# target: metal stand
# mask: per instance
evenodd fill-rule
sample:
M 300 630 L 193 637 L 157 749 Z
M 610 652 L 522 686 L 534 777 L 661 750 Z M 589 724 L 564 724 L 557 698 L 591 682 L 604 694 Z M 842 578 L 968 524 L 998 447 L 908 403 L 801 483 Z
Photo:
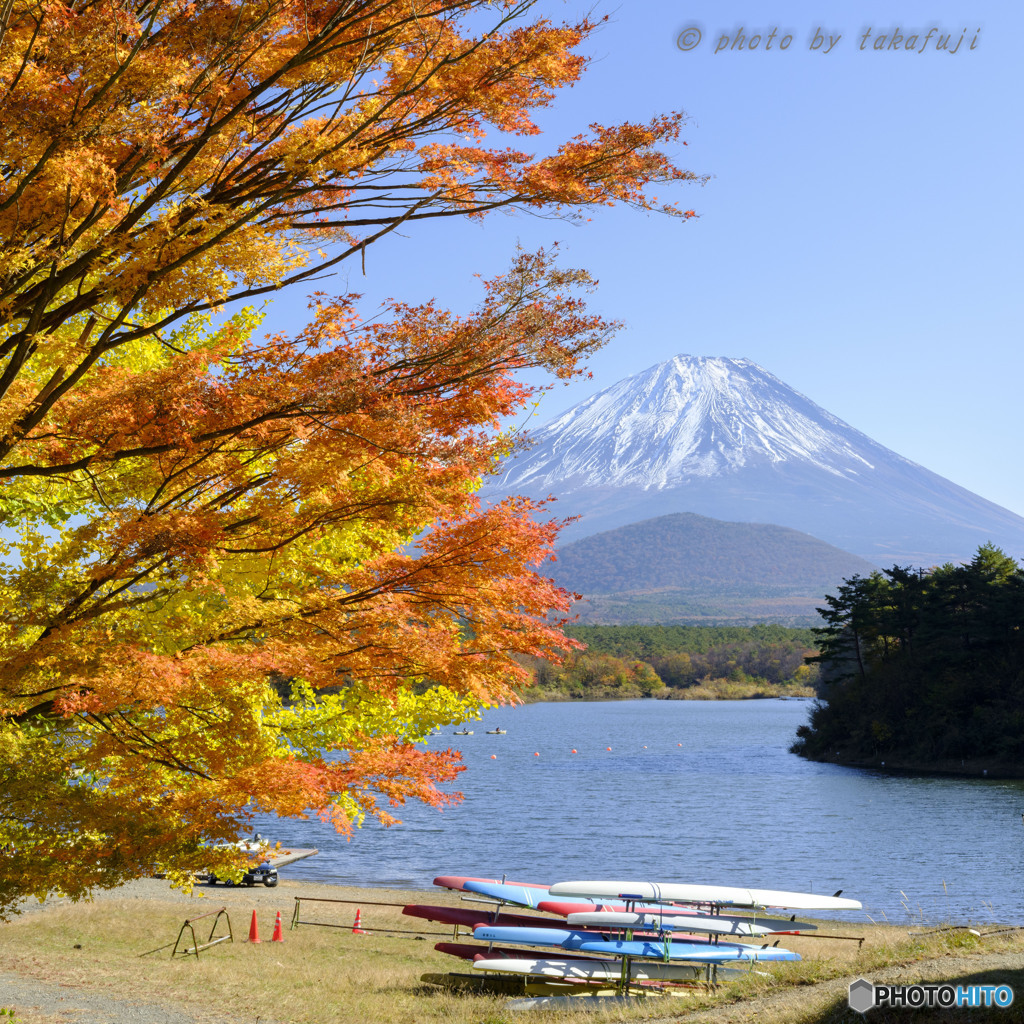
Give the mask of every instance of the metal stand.
M 198 960 L 199 950 L 206 949 L 225 941 L 233 942 L 233 934 L 227 909 L 223 907 L 216 911 L 213 911 L 195 918 L 185 920 L 180 930 L 171 955 L 195 955 Z M 194 922 L 213 916 L 214 920 L 207 941 L 202 944 L 198 943 L 193 926 Z M 227 926 L 228 934 L 213 938 L 222 916 Z M 191 936 L 192 946 L 179 949 L 184 934 L 187 928 Z

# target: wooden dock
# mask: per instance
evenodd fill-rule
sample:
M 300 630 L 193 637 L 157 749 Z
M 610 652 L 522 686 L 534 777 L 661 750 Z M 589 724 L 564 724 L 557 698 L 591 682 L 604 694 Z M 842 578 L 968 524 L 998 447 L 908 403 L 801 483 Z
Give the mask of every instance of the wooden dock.
M 267 860 L 273 867 L 277 869 L 314 855 L 318 854 L 318 848 L 285 848 L 280 849 L 272 848 L 268 850 Z M 208 870 L 196 871 L 195 877 L 197 881 L 209 880 L 210 876 Z M 165 872 L 157 872 L 152 877 L 159 878 L 166 878 Z M 244 851 L 256 853 L 255 846 L 252 851 Z
M 283 849 L 278 852 L 271 850 L 268 859 L 272 866 L 276 868 L 280 868 L 284 866 L 317 854 L 319 851 L 315 848 L 302 849 L 294 848 L 289 849 Z

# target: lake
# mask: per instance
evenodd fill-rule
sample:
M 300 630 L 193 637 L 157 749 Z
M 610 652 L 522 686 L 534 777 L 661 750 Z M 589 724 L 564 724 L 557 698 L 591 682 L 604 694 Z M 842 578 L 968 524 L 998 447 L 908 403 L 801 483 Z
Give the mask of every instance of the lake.
M 861 900 L 872 920 L 895 922 L 1024 922 L 1024 782 L 909 775 L 810 763 L 787 752 L 798 726 L 806 720 L 810 701 L 782 699 L 739 701 L 653 701 L 537 704 L 489 710 L 470 736 L 436 735 L 429 746 L 461 748 L 467 768 L 458 783 L 465 800 L 441 812 L 413 804 L 396 811 L 404 822 L 387 830 L 369 823 L 348 842 L 318 821 L 258 820 L 261 833 L 288 846 L 317 846 L 320 854 L 283 869 L 284 877 L 352 885 L 426 888 L 441 873 L 548 883 L 573 879 L 633 879 L 721 884 L 845 895 Z M 499 725 L 506 735 L 484 734 Z

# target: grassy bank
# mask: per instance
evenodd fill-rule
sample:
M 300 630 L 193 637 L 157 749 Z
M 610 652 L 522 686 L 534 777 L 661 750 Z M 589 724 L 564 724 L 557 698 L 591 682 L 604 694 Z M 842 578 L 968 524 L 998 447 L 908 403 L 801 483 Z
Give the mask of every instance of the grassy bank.
M 18 975 L 186 1010 L 200 1021 L 292 1022 L 296 1024 L 365 1024 L 381 1020 L 396 1023 L 499 1024 L 519 1018 L 545 1024 L 590 1020 L 728 1020 L 763 1001 L 793 998 L 792 1016 L 772 1016 L 767 1009 L 757 1019 L 808 1023 L 826 1018 L 802 1015 L 808 989 L 851 976 L 873 977 L 882 971 L 926 961 L 950 965 L 950 977 L 961 975 L 973 956 L 1001 954 L 1024 967 L 1024 945 L 1012 935 L 981 939 L 958 931 L 916 938 L 897 927 L 822 923 L 822 934 L 862 936 L 865 942 L 786 936 L 783 944 L 803 954 L 801 963 L 764 965 L 768 976 L 750 974 L 712 994 L 692 991 L 683 998 L 648 1000 L 643 1005 L 617 1008 L 609 1015 L 580 1010 L 532 1012 L 527 1019 L 509 1013 L 504 996 L 455 993 L 423 985 L 420 975 L 469 969 L 466 963 L 433 951 L 433 943 L 451 938 L 451 930 L 403 916 L 399 907 L 374 905 L 379 902 L 459 903 L 455 894 L 338 889 L 291 882 L 273 890 L 213 890 L 208 899 L 187 901 L 166 892 L 157 898 L 119 900 L 116 893 L 93 904 L 60 906 L 32 913 L 0 927 L 0 964 Z M 144 957 L 139 955 L 175 940 L 184 919 L 227 904 L 236 939 L 190 957 L 171 958 L 169 947 Z M 343 926 L 287 928 L 295 898 L 313 892 L 354 903 L 304 903 L 303 917 Z M 15 1020 L 30 1024 L 55 1024 L 61 1017 L 35 1014 L 27 1007 L 15 1006 Z M 257 908 L 262 941 L 258 946 L 244 942 L 253 908 Z M 269 942 L 277 910 L 285 922 L 284 943 Z M 366 934 L 352 934 L 351 926 L 358 905 Z
M 642 692 L 638 689 L 626 687 L 593 685 L 585 687 L 577 687 L 553 685 L 543 686 L 538 685 L 524 689 L 520 694 L 525 703 L 562 702 L 577 700 L 596 701 L 638 699 L 645 698 L 675 700 L 737 700 L 788 697 L 816 697 L 813 686 L 794 684 L 770 684 L 763 681 L 739 681 L 720 678 L 703 680 L 699 683 L 683 688 L 660 687 L 650 692 Z
M 804 662 L 815 651 L 811 631 L 763 625 L 748 628 L 713 626 L 575 626 L 566 628 L 566 634 L 586 645 L 586 649 L 571 654 L 560 666 L 535 658 L 521 659 L 532 675 L 532 684 L 521 693 L 525 701 L 612 700 L 645 698 L 668 699 L 745 699 L 776 696 L 814 696 L 818 670 Z

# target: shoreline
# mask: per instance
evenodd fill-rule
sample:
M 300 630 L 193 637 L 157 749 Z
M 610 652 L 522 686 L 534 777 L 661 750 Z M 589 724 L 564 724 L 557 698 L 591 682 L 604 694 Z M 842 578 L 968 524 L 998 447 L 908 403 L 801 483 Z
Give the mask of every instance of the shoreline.
M 1024 765 L 1003 763 L 992 759 L 976 758 L 918 762 L 903 761 L 891 754 L 870 759 L 846 759 L 839 756 L 830 757 L 810 756 L 794 751 L 797 755 L 810 761 L 852 768 L 872 770 L 897 775 L 932 776 L 959 778 L 976 778 L 994 781 L 1024 779 Z
M 267 887 L 261 884 L 253 886 L 197 883 L 190 894 L 173 888 L 167 880 L 156 878 L 135 879 L 113 888 L 93 890 L 89 898 L 77 901 L 58 896 L 50 896 L 43 903 L 31 898 L 18 905 L 17 912 L 10 921 L 16 921 L 32 914 L 59 907 L 84 906 L 110 902 L 131 903 L 151 902 L 193 908 L 203 913 L 222 904 L 231 907 L 245 905 L 251 908 L 264 908 L 272 905 L 279 910 L 283 903 L 293 904 L 295 897 L 335 899 L 368 905 L 378 903 L 388 905 L 421 902 L 426 895 L 433 902 L 448 902 L 448 896 L 457 899 L 457 894 L 434 888 L 430 889 L 339 885 L 341 884 L 282 878 L 277 886 Z
M 114 903 L 125 909 L 145 903 L 181 908 L 185 917 L 191 909 L 197 916 L 223 906 L 233 912 L 242 907 L 247 915 L 253 910 L 279 910 L 290 918 L 296 899 L 325 900 L 352 905 L 354 911 L 356 907 L 389 907 L 398 909 L 412 903 L 460 907 L 465 893 L 433 886 L 358 885 L 284 878 L 274 887 L 197 883 L 190 894 L 173 888 L 167 880 L 158 878 L 135 879 L 113 888 L 93 890 L 89 898 L 76 901 L 63 897 L 50 897 L 42 902 L 30 898 L 19 905 L 9 924 L 46 910 Z M 873 922 L 867 915 L 863 921 L 854 919 L 851 912 L 831 913 L 820 910 L 810 918 L 840 926 L 878 924 L 901 931 L 924 926 L 919 922 Z M 998 922 L 1002 925 L 1024 929 L 1024 922 L 1013 923 L 1007 918 Z M 516 913 L 532 913 L 510 905 L 507 910 Z M 968 915 L 962 919 L 969 924 L 975 920 Z
M 785 699 L 813 700 L 818 697 L 812 686 L 759 683 L 736 683 L 716 681 L 709 683 L 700 683 L 685 687 L 668 687 L 653 693 L 617 693 L 613 691 L 593 691 L 535 690 L 529 687 L 516 692 L 523 704 L 559 703 L 597 703 L 641 700 L 660 701 L 735 701 Z

